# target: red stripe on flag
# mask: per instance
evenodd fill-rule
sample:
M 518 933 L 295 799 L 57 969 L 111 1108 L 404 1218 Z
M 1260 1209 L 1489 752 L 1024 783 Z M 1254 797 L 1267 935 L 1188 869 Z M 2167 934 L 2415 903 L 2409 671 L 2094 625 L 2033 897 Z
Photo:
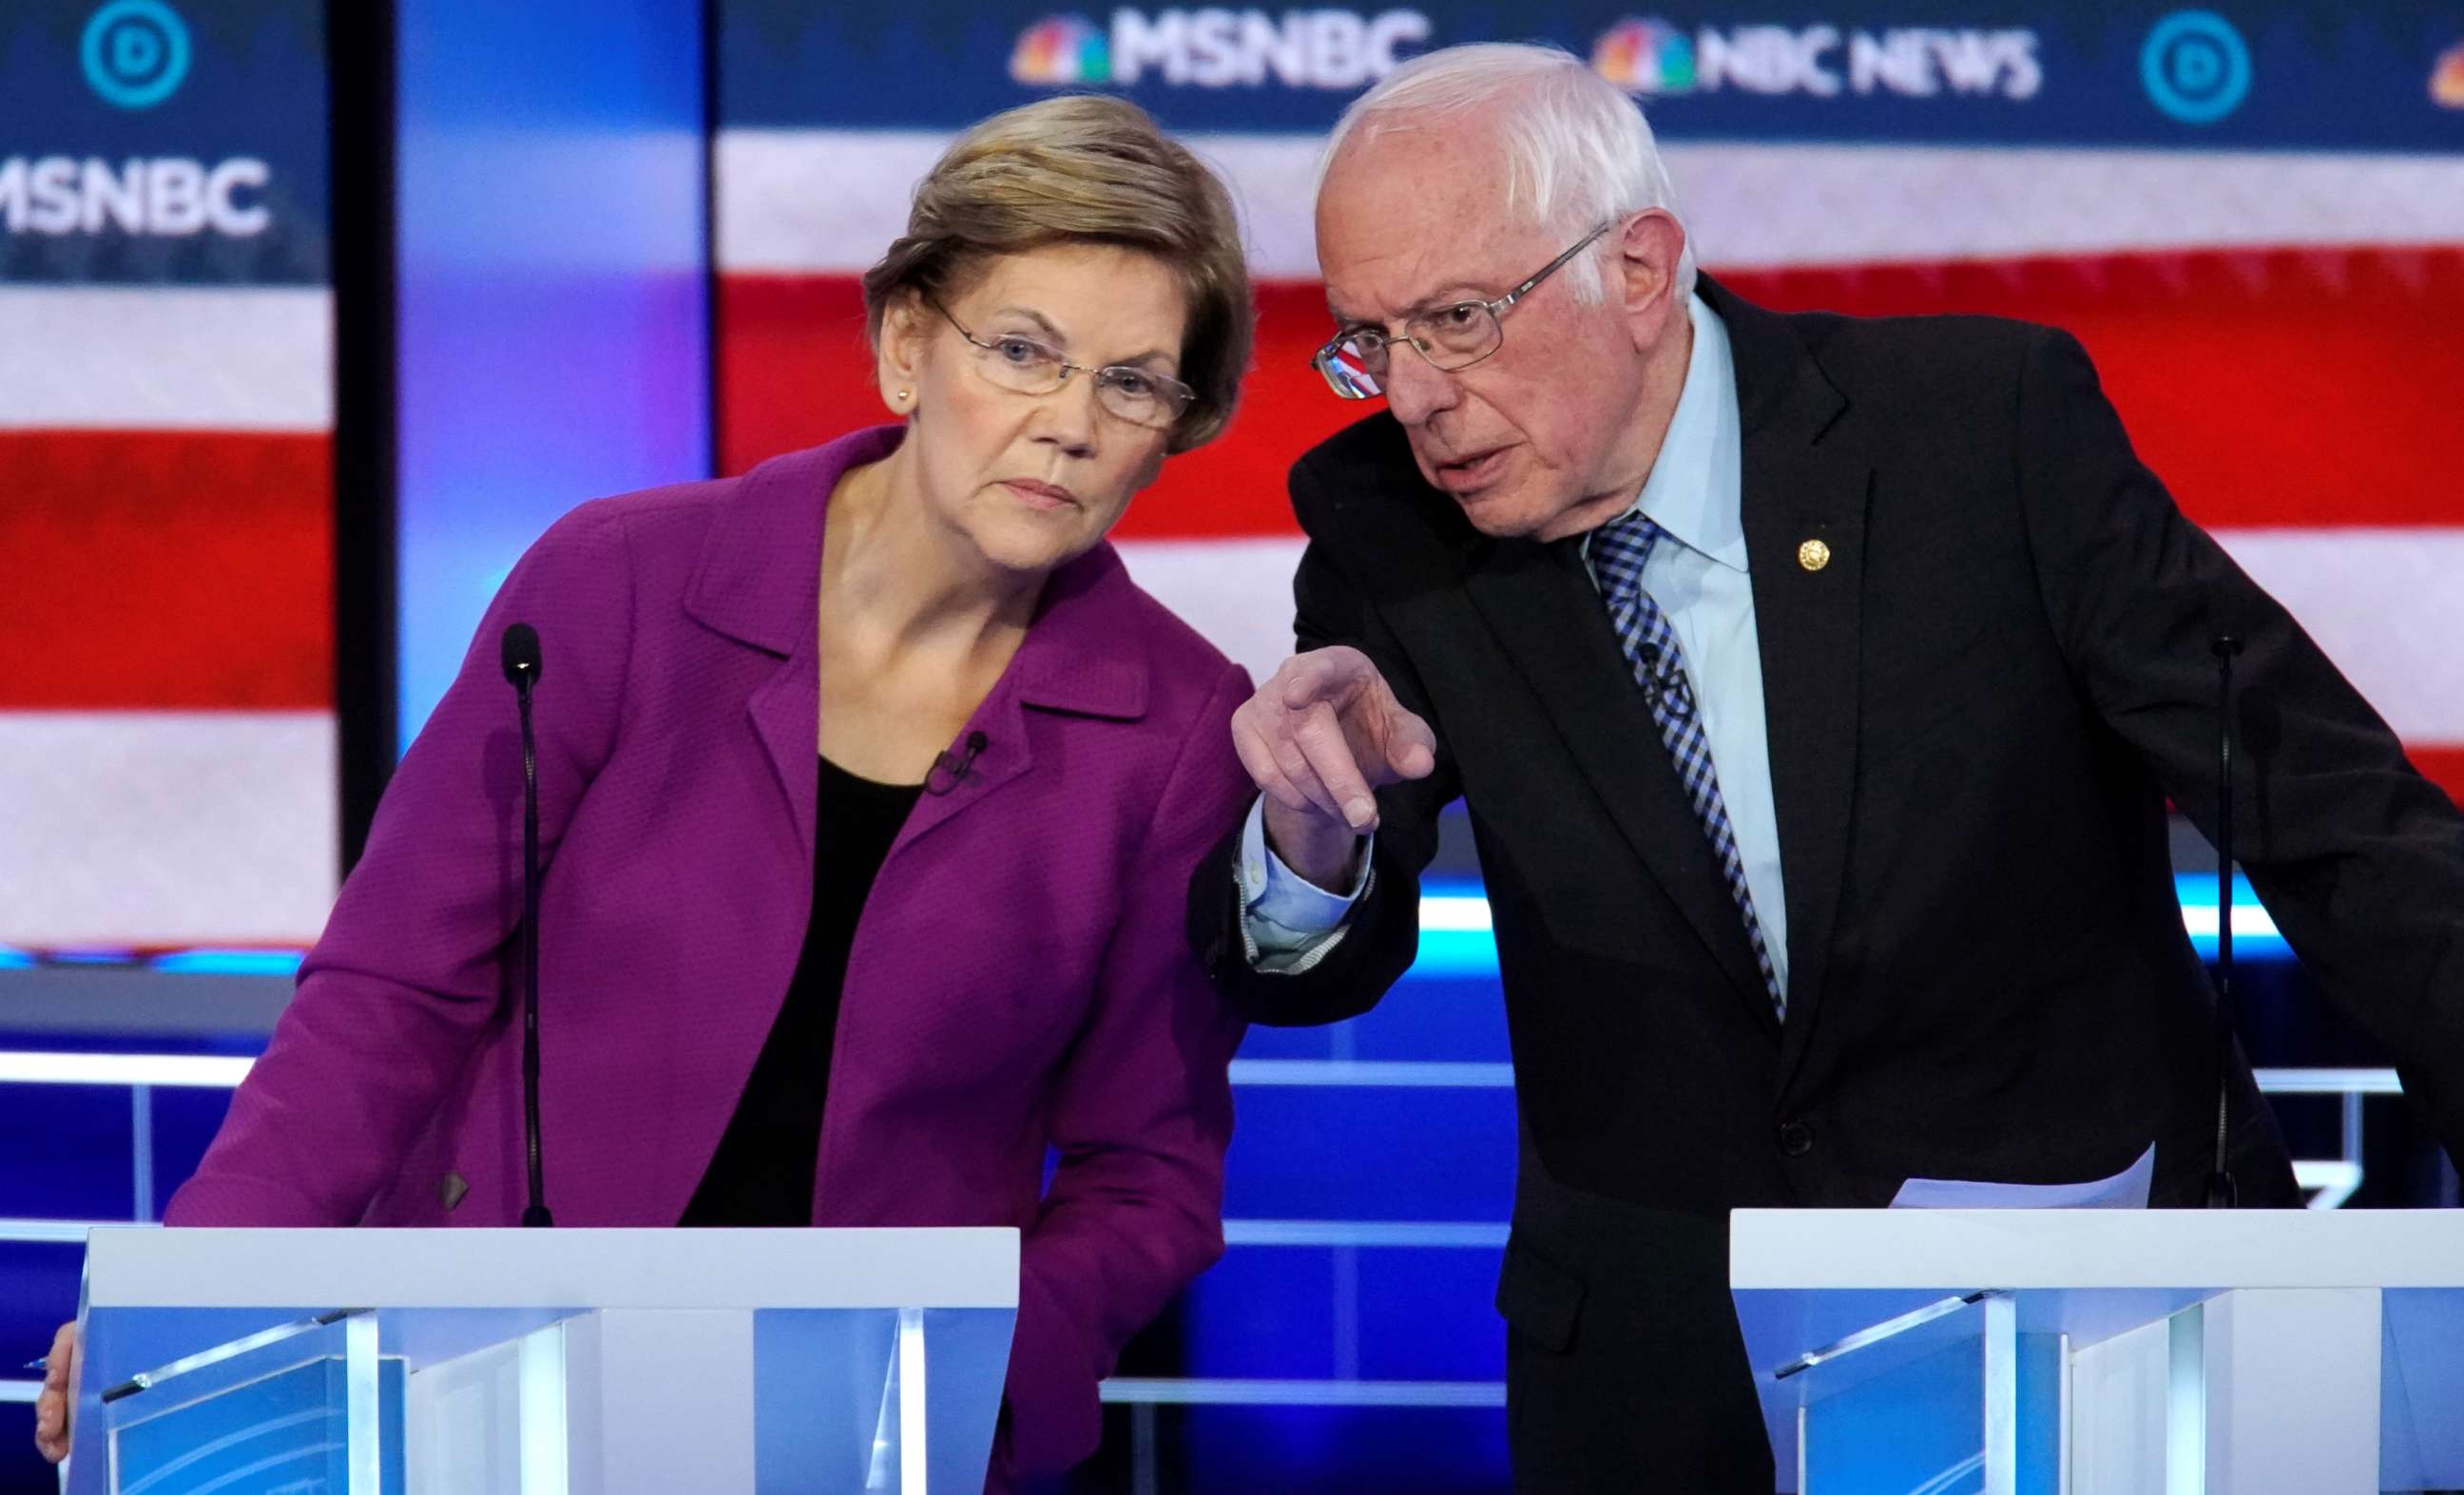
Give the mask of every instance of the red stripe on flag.
M 2012 317 L 2064 327 L 2084 342 L 2143 458 L 2193 517 L 2212 527 L 2455 525 L 2464 519 L 2464 248 L 2439 247 L 2180 253 L 1743 273 L 1722 278 L 1750 299 L 1779 309 L 1829 309 L 1865 316 L 1958 312 Z
M 2464 745 L 2421 746 L 2408 744 L 2406 754 L 2417 769 L 2441 786 L 2459 806 L 2464 806 Z
M 1740 272 L 1723 278 L 1747 297 L 1773 306 L 1878 314 L 1964 312 L 2009 316 L 2067 327 L 2086 342 L 2143 454 L 2194 517 L 2216 527 L 2464 524 L 2464 250 L 2360 249 L 2052 257 L 1968 263 Z M 721 281 L 722 463 L 728 472 L 888 416 L 873 383 L 853 276 L 727 275 Z M 1311 444 L 1377 406 L 1334 400 L 1306 362 L 1330 328 L 1315 284 L 1262 285 L 1257 363 L 1233 429 L 1217 443 L 1173 461 L 1121 524 L 1122 539 L 1291 534 L 1283 482 L 1288 464 Z
M 319 434 L 0 429 L 0 472 L 6 472 L 6 502 L 0 502 L 0 710 L 313 709 L 332 703 L 332 490 L 329 438 Z
M 874 358 L 867 344 L 860 284 L 854 275 L 727 274 L 718 278 L 715 350 L 718 466 L 723 473 L 739 473 L 770 456 L 820 443 L 852 429 L 891 418 L 873 382 Z

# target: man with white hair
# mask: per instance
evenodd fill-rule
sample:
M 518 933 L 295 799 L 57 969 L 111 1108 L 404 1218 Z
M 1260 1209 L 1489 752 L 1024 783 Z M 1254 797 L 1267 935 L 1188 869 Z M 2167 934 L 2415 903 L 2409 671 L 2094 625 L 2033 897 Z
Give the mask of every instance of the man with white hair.
M 1647 126 L 1630 100 L 1568 55 L 1539 48 L 1479 45 L 1416 58 L 1353 106 L 1328 147 L 1315 225 L 1335 333 L 1315 360 L 1335 394 L 1387 404 L 1296 464 L 1290 493 L 1309 542 L 1295 583 L 1300 649 L 1235 716 L 1236 743 L 1264 798 L 1192 887 L 1191 936 L 1228 994 L 1260 1022 L 1322 1023 L 1365 1011 L 1415 957 L 1418 890 L 1446 802 L 1466 800 L 1491 906 L 1516 1068 L 1522 1146 L 1514 1223 L 1499 1287 L 1518 1489 L 1769 1491 L 1772 1463 L 1726 1285 L 1726 1215 L 1734 1207 L 1947 1201 L 2192 1206 L 2209 1195 L 2220 1143 L 2242 1204 L 2299 1203 L 2285 1147 L 2237 1052 L 2218 1063 L 2210 989 L 2179 915 L 2167 840 L 2167 794 L 2204 825 L 2218 802 L 2218 641 L 2242 681 L 2244 866 L 2277 922 L 2338 1003 L 2385 1046 L 2452 1153 L 2464 1128 L 2464 821 L 2293 621 L 2184 517 L 2133 452 L 2079 344 L 2057 330 L 1980 319 L 1869 319 L 1764 312 L 1698 275 Z

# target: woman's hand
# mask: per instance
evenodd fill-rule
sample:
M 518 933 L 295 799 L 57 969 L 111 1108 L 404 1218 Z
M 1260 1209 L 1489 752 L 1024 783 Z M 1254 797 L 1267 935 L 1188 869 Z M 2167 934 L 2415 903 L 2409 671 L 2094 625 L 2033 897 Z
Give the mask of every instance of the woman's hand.
M 45 1460 L 56 1464 L 68 1456 L 71 1443 L 71 1389 L 75 1383 L 80 1344 L 75 1322 L 61 1325 L 56 1333 L 48 1359 L 43 1385 L 35 1404 L 35 1445 Z

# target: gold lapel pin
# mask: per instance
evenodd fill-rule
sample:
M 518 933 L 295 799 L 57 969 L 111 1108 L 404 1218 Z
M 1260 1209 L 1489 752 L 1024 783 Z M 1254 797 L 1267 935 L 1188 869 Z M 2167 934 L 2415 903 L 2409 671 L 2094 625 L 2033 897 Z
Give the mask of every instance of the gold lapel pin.
M 1799 547 L 1796 554 L 1799 565 L 1807 572 L 1818 572 L 1827 566 L 1833 557 L 1830 548 L 1821 539 L 1806 539 Z

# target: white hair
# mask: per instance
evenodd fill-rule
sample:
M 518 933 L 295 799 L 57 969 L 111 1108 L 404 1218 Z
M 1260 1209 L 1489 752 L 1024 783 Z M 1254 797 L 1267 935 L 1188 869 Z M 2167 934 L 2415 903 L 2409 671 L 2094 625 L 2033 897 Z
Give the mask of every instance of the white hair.
M 1632 99 L 1575 56 L 1552 46 L 1482 42 L 1441 49 L 1408 60 L 1351 104 L 1335 124 L 1317 164 L 1311 197 L 1322 191 L 1329 168 L 1354 132 L 1366 129 L 1368 138 L 1413 120 L 1457 116 L 1494 106 L 1502 112 L 1497 128 L 1507 165 L 1507 211 L 1523 214 L 1571 243 L 1605 221 L 1654 208 L 1675 211 L 1674 193 L 1650 126 Z M 1597 304 L 1606 294 L 1597 262 L 1612 246 L 1606 240 L 1561 270 L 1579 303 Z M 1695 278 L 1695 258 L 1690 233 L 1675 273 L 1677 293 L 1690 296 Z

